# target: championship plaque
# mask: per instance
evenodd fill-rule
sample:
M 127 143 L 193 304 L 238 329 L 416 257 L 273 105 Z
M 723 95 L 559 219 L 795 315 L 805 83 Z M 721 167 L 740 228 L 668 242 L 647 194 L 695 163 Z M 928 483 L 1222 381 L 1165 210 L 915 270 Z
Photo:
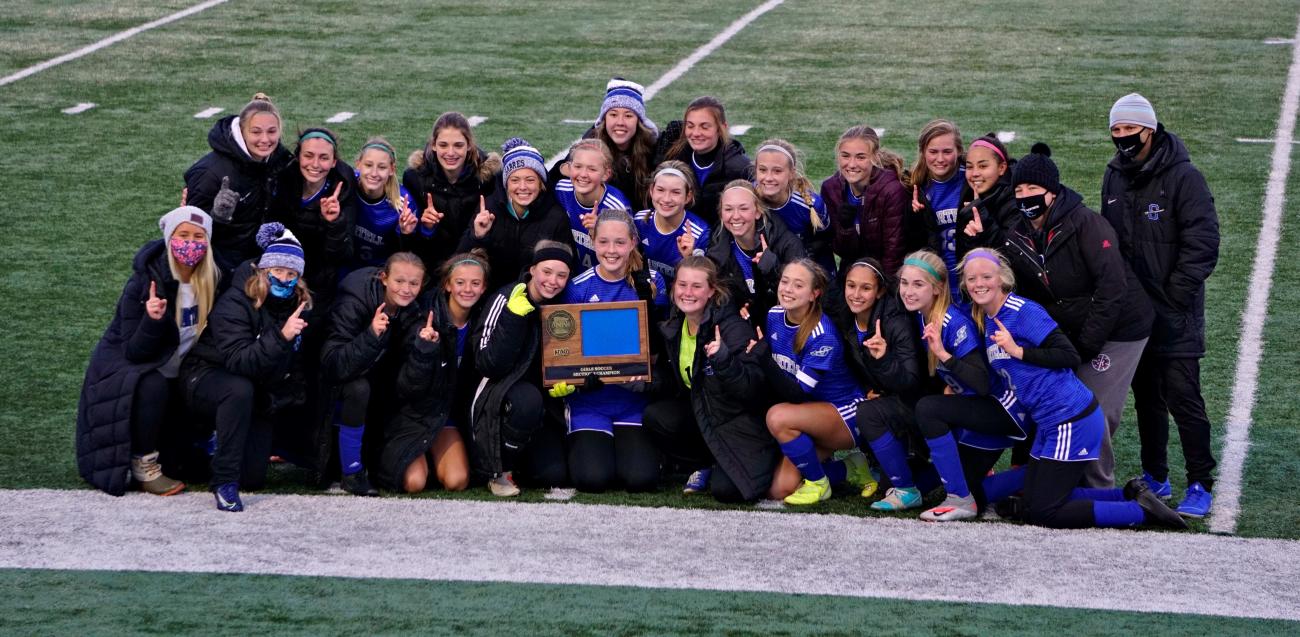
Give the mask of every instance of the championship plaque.
M 644 301 L 613 302 L 546 305 L 541 307 L 543 385 L 549 387 L 561 382 L 581 385 L 588 375 L 594 375 L 607 384 L 627 383 L 636 380 L 651 380 L 647 306 Z

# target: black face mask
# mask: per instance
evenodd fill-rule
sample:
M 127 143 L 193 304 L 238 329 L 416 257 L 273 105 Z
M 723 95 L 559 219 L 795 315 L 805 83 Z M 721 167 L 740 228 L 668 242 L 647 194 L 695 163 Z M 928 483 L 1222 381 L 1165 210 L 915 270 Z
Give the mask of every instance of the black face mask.
M 1142 150 L 1144 143 L 1141 138 L 1142 130 L 1127 136 L 1112 136 L 1112 141 L 1120 153 L 1125 157 L 1129 159 L 1135 158 Z
M 1046 212 L 1048 205 L 1046 202 L 1046 192 L 1021 198 L 1017 197 L 1017 203 L 1021 213 L 1027 220 L 1032 220 L 1037 218 Z

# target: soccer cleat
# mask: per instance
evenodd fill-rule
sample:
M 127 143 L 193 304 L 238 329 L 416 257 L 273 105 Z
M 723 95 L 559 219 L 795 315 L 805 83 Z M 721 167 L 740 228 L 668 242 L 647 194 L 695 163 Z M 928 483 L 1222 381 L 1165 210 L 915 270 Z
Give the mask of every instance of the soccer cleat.
M 493 496 L 500 497 L 511 497 L 518 496 L 521 492 L 514 482 L 512 472 L 507 471 L 496 476 L 489 481 L 488 486 Z
M 1144 522 L 1178 530 L 1186 530 L 1188 526 L 1181 516 L 1160 499 L 1150 487 L 1145 477 L 1131 479 L 1125 486 L 1123 490 L 1125 498 L 1133 500 L 1143 509 L 1146 518 Z
M 1169 500 L 1172 496 L 1172 490 L 1170 482 L 1167 479 L 1162 482 L 1157 481 L 1148 473 L 1144 471 L 1142 477 L 1155 496 L 1163 500 Z
M 800 486 L 795 492 L 784 498 L 784 502 L 791 505 L 811 505 L 830 499 L 832 490 L 829 479 L 823 478 L 816 481 L 804 480 Z
M 967 519 L 976 517 L 978 513 L 977 505 L 972 495 L 961 497 L 949 494 L 942 503 L 938 506 L 923 512 L 919 516 L 921 520 L 930 521 L 953 521 Z
M 712 469 L 706 468 L 695 471 L 691 474 L 683 489 L 683 493 L 688 495 L 705 491 L 709 488 Z
M 161 496 L 169 496 L 180 492 L 185 488 L 185 484 L 164 475 L 158 460 L 158 451 L 142 456 L 133 456 L 131 460 L 131 472 L 134 479 L 139 483 L 142 490 L 148 493 Z
M 917 487 L 897 488 L 891 487 L 881 500 L 871 503 L 870 508 L 879 511 L 900 511 L 908 509 L 918 508 L 922 503 L 922 495 Z
M 1184 499 L 1177 507 L 1177 512 L 1180 516 L 1200 519 L 1209 513 L 1213 499 L 1212 494 L 1204 488 L 1200 482 L 1194 482 L 1186 490 Z
M 343 476 L 340 483 L 343 490 L 354 495 L 369 497 L 378 496 L 380 492 L 369 482 L 366 470 L 363 469 L 354 473 Z
M 226 483 L 224 484 L 216 485 L 214 489 L 214 494 L 218 510 L 229 512 L 239 512 L 245 510 L 239 495 L 237 483 Z

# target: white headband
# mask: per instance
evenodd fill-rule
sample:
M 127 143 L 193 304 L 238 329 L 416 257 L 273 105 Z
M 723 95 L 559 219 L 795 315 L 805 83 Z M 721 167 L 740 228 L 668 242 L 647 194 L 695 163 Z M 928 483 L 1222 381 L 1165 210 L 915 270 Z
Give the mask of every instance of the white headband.
M 679 177 L 684 181 L 689 183 L 690 180 L 686 177 L 686 175 L 679 170 L 671 167 L 660 169 L 655 175 L 656 181 L 661 176 L 666 175 Z
M 791 152 L 780 146 L 773 144 L 762 145 L 757 151 L 756 155 L 763 152 L 768 151 L 778 152 L 786 156 L 790 161 L 792 165 L 797 163 L 795 158 Z

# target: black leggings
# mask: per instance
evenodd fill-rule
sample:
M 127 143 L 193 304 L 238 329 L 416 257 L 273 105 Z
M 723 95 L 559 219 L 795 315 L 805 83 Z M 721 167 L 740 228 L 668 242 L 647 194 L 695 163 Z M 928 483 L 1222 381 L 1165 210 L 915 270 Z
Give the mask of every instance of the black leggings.
M 254 406 L 255 390 L 253 382 L 248 378 L 233 374 L 223 369 L 211 369 L 200 378 L 191 392 L 191 410 L 200 417 L 211 419 L 215 424 L 217 444 L 212 460 L 212 486 L 235 482 L 243 489 L 258 489 L 264 484 L 272 443 L 272 425 L 265 415 L 257 412 Z
M 172 381 L 162 376 L 158 371 L 152 370 L 141 375 L 138 380 L 132 401 L 131 429 L 131 452 L 133 456 L 146 455 L 159 450 L 160 435 L 166 419 L 172 387 Z
M 1073 490 L 1079 486 L 1084 475 L 1087 462 L 1066 462 L 1042 459 L 1031 459 L 1028 464 L 1025 480 L 1026 515 L 1029 523 L 1046 527 L 1068 529 L 1089 528 L 1096 525 L 1092 500 L 1070 500 Z
M 350 427 L 360 426 L 366 423 L 371 391 L 369 380 L 363 376 L 345 383 L 341 389 L 340 395 L 341 405 L 339 417 L 342 425 Z
M 642 426 L 613 426 L 613 436 L 597 431 L 577 431 L 568 435 L 568 446 L 569 472 L 574 487 L 582 491 L 600 493 L 612 487 L 617 479 L 628 492 L 647 492 L 657 489 L 659 480 L 659 457 L 651 436 Z
M 693 470 L 711 466 L 710 491 L 719 502 L 738 503 L 746 501 L 739 489 L 723 468 L 717 464 L 699 429 L 689 397 L 679 397 L 660 400 L 648 404 L 643 414 L 643 427 L 666 456 L 685 465 Z
M 929 440 L 960 429 L 996 436 L 1022 436 L 1023 432 L 995 397 L 982 396 L 931 395 L 921 398 L 916 407 L 916 419 L 923 436 Z M 1003 450 L 986 450 L 959 444 L 958 449 L 965 480 L 981 511 L 987 503 L 982 482 L 1001 456 Z
M 515 479 L 524 485 L 544 488 L 561 486 L 568 483 L 568 472 L 564 446 L 564 431 L 558 422 L 548 425 L 546 417 L 546 405 L 538 386 L 527 382 L 518 382 L 507 390 L 504 400 L 505 416 L 501 430 L 503 468 L 514 472 Z

